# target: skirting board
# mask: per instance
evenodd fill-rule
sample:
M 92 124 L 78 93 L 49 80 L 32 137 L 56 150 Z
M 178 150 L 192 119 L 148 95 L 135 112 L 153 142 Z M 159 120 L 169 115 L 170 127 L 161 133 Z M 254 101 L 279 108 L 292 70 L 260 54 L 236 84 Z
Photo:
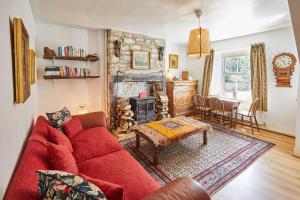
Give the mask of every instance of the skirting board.
M 275 127 L 269 127 L 271 126 L 266 127 L 261 125 L 259 125 L 260 128 L 265 130 L 281 134 L 293 137 L 295 137 L 295 132 L 290 130 L 283 130 L 279 128 Z
M 260 129 L 273 132 L 276 133 L 293 137 L 295 137 L 296 133 L 295 134 L 295 130 L 291 130 L 289 129 L 283 128 L 279 126 L 268 124 L 265 125 L 260 123 L 258 124 Z M 250 123 L 251 122 L 247 121 L 248 123 L 247 127 L 248 125 L 250 128 Z
M 298 157 L 299 159 L 300 157 L 300 149 L 297 149 L 295 146 L 294 151 L 294 156 Z

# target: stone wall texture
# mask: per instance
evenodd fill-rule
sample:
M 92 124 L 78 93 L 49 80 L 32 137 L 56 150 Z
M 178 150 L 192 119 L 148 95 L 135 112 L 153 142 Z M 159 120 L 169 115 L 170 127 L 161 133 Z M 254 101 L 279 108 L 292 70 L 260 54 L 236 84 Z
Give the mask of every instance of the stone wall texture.
M 165 47 L 166 43 L 164 39 L 160 39 L 138 34 L 114 30 L 107 30 L 107 68 L 109 85 L 108 94 L 108 105 L 110 105 L 108 111 L 110 116 L 109 119 L 109 124 L 111 129 L 116 128 L 116 101 L 118 97 L 125 97 L 127 98 L 138 95 L 139 91 L 149 91 L 149 82 L 154 81 L 164 81 L 165 65 L 165 52 L 163 60 L 159 60 L 159 47 Z M 133 50 L 149 51 L 151 56 L 150 61 L 150 70 L 132 70 L 132 54 Z M 121 41 L 121 57 L 116 57 L 114 53 L 114 41 L 118 40 Z M 134 75 L 138 78 L 142 75 L 147 78 L 143 81 L 135 81 Z M 128 72 L 130 75 L 130 79 L 124 78 Z M 161 76 L 152 76 L 156 73 L 160 74 L 162 72 Z M 119 76 L 124 76 L 123 79 Z
M 152 70 L 159 69 L 163 69 L 165 65 L 165 60 L 160 61 L 158 58 L 159 53 L 158 48 L 161 47 L 165 47 L 165 39 L 159 39 L 146 36 L 139 34 L 130 33 L 126 32 L 112 30 L 108 30 L 108 57 L 107 61 L 108 63 L 108 73 L 111 75 L 116 75 L 117 71 L 126 71 L 132 69 L 132 51 L 135 50 L 150 51 L 151 55 L 151 62 L 150 67 Z M 114 46 L 113 42 L 116 40 L 121 40 L 121 57 L 115 57 L 114 52 Z

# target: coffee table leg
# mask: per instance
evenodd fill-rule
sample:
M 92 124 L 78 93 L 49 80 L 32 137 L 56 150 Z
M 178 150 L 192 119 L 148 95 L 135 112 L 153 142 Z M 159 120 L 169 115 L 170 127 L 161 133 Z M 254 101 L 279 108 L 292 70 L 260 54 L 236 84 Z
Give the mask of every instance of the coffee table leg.
M 208 141 L 207 137 L 207 133 L 206 129 L 203 133 L 203 141 L 204 145 L 207 145 Z
M 140 147 L 140 137 L 138 133 L 136 133 L 136 148 L 139 149 Z
M 159 148 L 153 145 L 153 163 L 155 167 L 158 163 L 159 159 L 158 157 L 159 149 Z

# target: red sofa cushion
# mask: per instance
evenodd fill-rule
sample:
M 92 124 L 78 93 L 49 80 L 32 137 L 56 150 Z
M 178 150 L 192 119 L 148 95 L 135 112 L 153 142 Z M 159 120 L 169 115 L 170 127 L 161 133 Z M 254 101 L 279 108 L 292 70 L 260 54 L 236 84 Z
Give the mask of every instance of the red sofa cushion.
M 108 154 L 117 151 L 121 150 L 122 148 L 119 142 L 111 134 L 106 128 L 100 127 L 96 127 L 98 128 L 93 128 L 82 131 L 77 134 L 71 140 L 72 145 L 74 150 L 73 154 L 77 162 L 81 162 L 90 159 Z
M 48 140 L 48 129 L 49 123 L 47 119 L 43 116 L 39 116 L 37 119 L 35 126 L 34 125 L 33 130 L 28 140 L 30 141 L 33 140 L 38 141 L 46 146 L 47 146 Z
M 17 164 L 14 174 L 4 196 L 4 200 L 10 200 L 29 199 L 36 200 L 40 199 L 37 189 L 38 179 L 36 175 L 35 171 L 39 169 L 50 169 L 50 165 L 47 158 L 48 154 L 47 151 L 47 147 L 44 143 L 47 139 L 48 132 L 47 130 L 48 124 L 47 120 L 43 117 L 39 117 L 34 127 L 31 135 L 22 155 L 21 158 Z
M 120 185 L 124 188 L 123 196 L 123 200 L 129 200 L 141 199 L 146 196 L 150 194 L 159 188 L 159 183 L 155 181 L 135 159 L 125 150 L 116 151 L 116 152 L 105 155 L 106 156 L 99 157 L 82 162 L 77 165 L 80 173 L 82 173 L 94 178 L 103 180 Z
M 64 124 L 64 131 L 67 136 L 69 139 L 73 138 L 76 134 L 83 130 L 83 127 L 82 126 L 79 118 L 72 118 L 71 120 Z
M 70 141 L 66 136 L 66 135 L 59 130 L 50 126 L 48 126 L 48 133 L 49 141 L 53 143 L 58 144 L 64 145 L 69 148 L 70 151 L 73 152 L 73 148 Z
M 71 117 L 75 117 L 79 118 L 83 127 L 83 129 L 87 129 L 97 127 L 106 127 L 106 118 L 104 113 L 102 112 L 93 112 L 84 114 L 79 115 L 75 115 Z
M 48 131 L 48 127 L 50 124 L 48 120 L 43 116 L 39 116 L 37 119 L 37 120 L 31 135 L 43 135 L 47 136 Z
M 122 200 L 123 196 L 123 188 L 119 185 L 102 180 L 98 179 L 92 178 L 84 174 L 79 174 L 79 176 L 80 176 L 89 182 L 93 183 L 94 184 L 99 187 L 104 194 L 107 199 L 110 200 Z
M 78 170 L 75 159 L 69 149 L 64 145 L 57 145 L 49 142 L 47 147 L 48 151 L 48 158 L 52 169 L 68 172 L 74 174 L 78 174 Z

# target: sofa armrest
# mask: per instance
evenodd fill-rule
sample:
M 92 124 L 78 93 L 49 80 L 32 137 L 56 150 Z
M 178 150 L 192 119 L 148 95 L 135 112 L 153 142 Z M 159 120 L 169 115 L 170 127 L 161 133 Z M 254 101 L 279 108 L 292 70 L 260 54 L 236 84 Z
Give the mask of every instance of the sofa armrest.
M 87 129 L 97 127 L 106 127 L 106 120 L 104 112 L 98 111 L 100 112 L 93 112 L 85 114 L 79 115 L 75 115 L 71 117 L 76 117 L 80 119 L 82 126 L 84 130 Z
M 164 186 L 150 195 L 143 199 L 144 200 L 210 200 L 209 196 L 199 183 L 194 180 L 190 178 L 179 178 L 175 180 Z

